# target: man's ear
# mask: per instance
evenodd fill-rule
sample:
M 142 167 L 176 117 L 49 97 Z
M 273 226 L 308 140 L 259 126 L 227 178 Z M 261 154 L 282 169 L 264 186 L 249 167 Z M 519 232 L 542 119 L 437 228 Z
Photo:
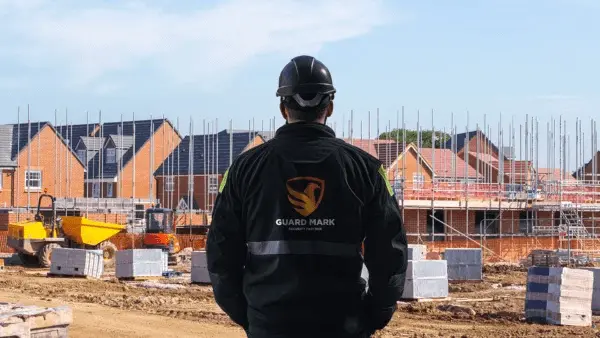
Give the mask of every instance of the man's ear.
M 280 102 L 280 111 L 282 116 L 286 121 L 288 118 L 287 113 L 284 105 L 283 102 Z
M 333 108 L 334 106 L 333 101 L 331 101 L 328 106 L 327 111 L 327 112 L 326 116 L 329 117 L 331 116 L 333 112 Z

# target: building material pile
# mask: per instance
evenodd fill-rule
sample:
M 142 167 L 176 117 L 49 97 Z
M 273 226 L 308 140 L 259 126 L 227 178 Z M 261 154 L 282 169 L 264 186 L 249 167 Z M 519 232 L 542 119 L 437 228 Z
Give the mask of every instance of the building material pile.
M 116 277 L 120 279 L 125 278 L 161 277 L 164 271 L 164 257 L 162 249 L 130 249 L 117 251 L 116 258 Z
M 445 250 L 444 257 L 448 265 L 448 279 L 451 281 L 483 281 L 483 268 L 482 249 L 451 249 L 449 248 Z
M 71 308 L 65 307 L 47 308 L 35 306 L 23 306 L 15 304 L 5 303 L 0 303 L 0 337 L 36 338 L 51 337 L 68 337 L 68 326 L 73 322 Z
M 444 298 L 448 297 L 448 276 L 447 261 L 443 260 L 409 260 L 406 273 L 406 277 L 402 299 L 416 299 L 439 298 Z
M 192 258 L 191 279 L 192 283 L 198 283 L 209 284 L 211 283 L 208 270 L 207 265 L 206 251 L 193 251 L 192 254 Z
M 104 270 L 103 251 L 101 250 L 93 250 L 62 248 L 56 248 L 52 250 L 52 257 L 50 271 L 50 275 L 63 276 L 72 276 L 96 278 L 101 278 Z
M 558 267 L 530 267 L 528 271 L 525 307 L 525 314 L 527 321 L 559 325 L 582 326 L 591 326 L 592 312 L 592 301 L 594 278 L 593 272 L 580 269 L 574 269 Z
M 440 298 L 444 298 L 448 297 L 448 275 L 447 262 L 444 260 L 427 260 L 423 258 L 426 256 L 426 247 L 423 245 L 409 245 L 408 250 L 408 262 L 404 287 L 404 291 L 401 299 L 417 299 Z M 368 282 L 369 274 L 364 263 L 360 276 Z

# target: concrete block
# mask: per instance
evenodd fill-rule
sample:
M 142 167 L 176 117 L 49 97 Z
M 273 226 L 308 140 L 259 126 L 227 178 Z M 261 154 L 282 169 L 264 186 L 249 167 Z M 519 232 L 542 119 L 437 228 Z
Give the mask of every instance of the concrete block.
M 131 249 L 118 251 L 117 250 L 115 270 L 117 278 L 148 277 L 161 277 L 164 271 L 164 255 L 162 249 Z
M 406 279 L 402 299 L 416 299 L 439 298 L 444 298 L 448 297 L 448 279 L 445 277 L 426 277 L 428 278 Z
M 420 260 L 424 260 L 426 259 L 427 249 L 426 245 L 409 244 L 407 249 L 408 255 L 408 260 L 412 260 L 415 261 Z
M 447 277 L 447 261 L 443 260 L 425 260 L 411 261 L 409 260 L 407 265 L 406 276 L 407 279 L 419 278 L 436 277 Z
M 64 337 L 68 337 L 68 326 L 73 322 L 71 309 L 67 307 L 46 308 L 35 306 L 24 306 L 6 303 L 0 303 L 0 337 L 23 338 L 35 338 Z
M 405 284 L 402 299 L 438 298 L 443 298 L 448 297 L 448 286 L 447 263 L 445 260 L 420 260 L 416 261 L 408 261 Z
M 201 267 L 207 267 L 207 262 L 206 251 L 193 251 L 191 261 L 192 259 L 192 266 Z
M 443 257 L 447 260 L 448 268 L 448 279 L 454 281 L 474 281 L 483 280 L 483 272 L 482 249 L 446 249 Z
M 469 248 L 470 249 L 453 248 L 445 249 L 444 258 L 448 261 L 448 265 L 461 264 L 477 265 L 482 265 L 482 250 Z
M 211 283 L 209 273 L 207 268 L 205 267 L 192 266 L 191 275 L 191 281 L 194 283 L 200 283 L 209 284 Z
M 101 278 L 104 270 L 103 254 L 102 250 L 89 250 L 81 249 L 57 248 L 52 251 L 52 257 L 50 271 L 51 274 L 59 275 L 82 276 L 97 278 Z

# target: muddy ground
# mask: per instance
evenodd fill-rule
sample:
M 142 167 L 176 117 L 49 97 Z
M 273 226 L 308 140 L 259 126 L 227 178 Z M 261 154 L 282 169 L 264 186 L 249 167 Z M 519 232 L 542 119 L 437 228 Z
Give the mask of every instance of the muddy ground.
M 0 301 L 18 302 L 45 306 L 52 306 L 66 303 L 74 309 L 74 323 L 71 328 L 71 337 L 245 337 L 242 333 L 215 304 L 210 287 L 188 284 L 189 276 L 161 281 L 137 282 L 120 282 L 108 275 L 104 280 L 49 278 L 45 276 L 46 271 L 13 267 L 8 267 L 0 275 Z M 450 284 L 450 300 L 442 302 L 400 303 L 398 312 L 385 330 L 377 333 L 377 337 L 600 337 L 600 331 L 594 328 L 582 328 L 526 324 L 523 314 L 526 271 L 518 268 L 501 268 L 486 268 L 484 282 L 475 284 Z M 595 323 L 600 323 L 600 317 L 594 317 Z

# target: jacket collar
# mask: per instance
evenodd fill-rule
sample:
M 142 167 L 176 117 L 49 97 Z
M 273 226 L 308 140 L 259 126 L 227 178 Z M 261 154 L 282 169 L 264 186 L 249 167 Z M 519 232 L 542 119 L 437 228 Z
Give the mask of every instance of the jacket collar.
M 320 123 L 314 122 L 297 122 L 293 123 L 289 123 L 284 125 L 277 130 L 274 137 L 286 137 L 290 136 L 294 137 L 301 136 L 301 137 L 316 138 L 320 137 L 335 138 L 336 136 L 334 130 L 328 126 Z

